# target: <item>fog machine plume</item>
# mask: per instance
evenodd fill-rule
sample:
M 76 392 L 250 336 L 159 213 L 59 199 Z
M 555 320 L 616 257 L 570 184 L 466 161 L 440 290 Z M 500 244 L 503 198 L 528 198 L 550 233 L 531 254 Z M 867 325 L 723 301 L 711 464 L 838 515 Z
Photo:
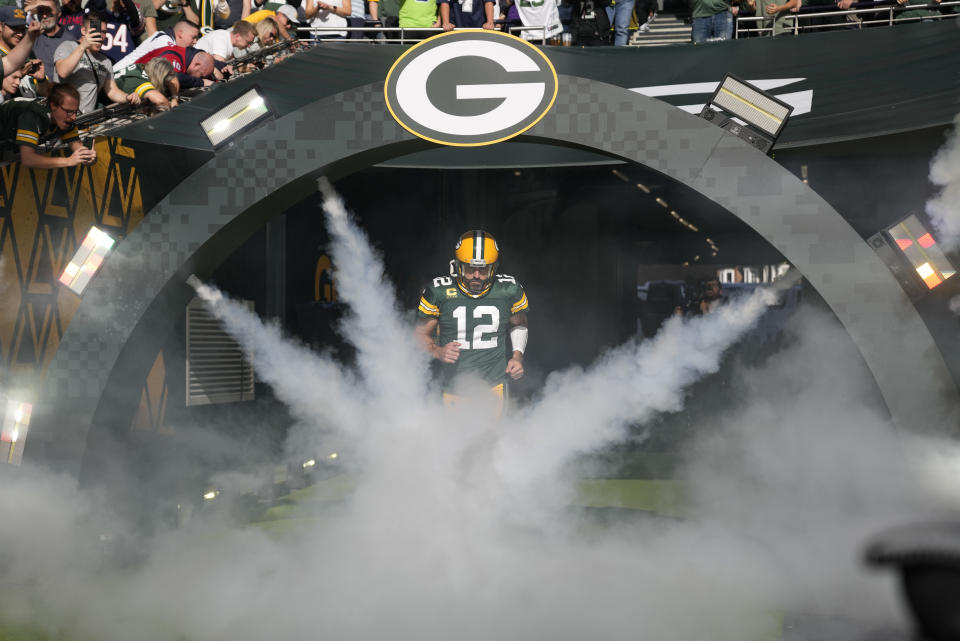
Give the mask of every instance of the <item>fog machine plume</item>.
M 960 248 L 960 113 L 954 119 L 954 126 L 945 143 L 938 151 L 931 162 L 929 179 L 939 190 L 927 203 L 926 209 L 942 243 L 951 250 L 955 251 Z
M 212 285 L 191 277 L 190 284 L 251 357 L 260 377 L 296 418 L 288 453 L 338 438 L 354 456 L 346 495 L 335 501 L 304 501 L 290 513 L 287 530 L 202 518 L 137 539 L 135 561 L 117 564 L 115 540 L 126 530 L 100 498 L 32 472 L 0 488 L 5 525 L 0 530 L 0 619 L 50 639 L 126 641 L 254 641 L 316 636 L 362 641 L 373 639 L 618 639 L 747 641 L 797 636 L 806 621 L 829 622 L 849 640 L 905 626 L 891 582 L 860 567 L 860 545 L 875 529 L 918 514 L 940 513 L 957 507 L 916 470 L 924 455 L 905 455 L 904 439 L 868 401 L 857 355 L 839 327 L 817 311 L 801 314 L 789 328 L 789 346 L 759 365 L 735 364 L 726 404 L 712 415 L 689 446 L 679 485 L 686 504 L 671 516 L 645 512 L 601 518 L 575 501 L 579 481 L 569 463 L 622 442 L 636 423 L 669 430 L 657 417 L 682 413 L 694 383 L 719 370 L 731 347 L 748 335 L 777 294 L 761 289 L 697 318 L 671 318 L 653 339 L 628 343 L 601 355 L 593 365 L 551 374 L 539 394 L 498 421 L 483 400 L 448 409 L 442 405 L 424 355 L 397 303 L 382 260 L 330 184 L 320 181 L 338 292 L 350 309 L 339 329 L 358 354 L 350 366 L 298 343 Z M 553 349 L 537 336 L 535 291 L 531 293 L 531 351 Z

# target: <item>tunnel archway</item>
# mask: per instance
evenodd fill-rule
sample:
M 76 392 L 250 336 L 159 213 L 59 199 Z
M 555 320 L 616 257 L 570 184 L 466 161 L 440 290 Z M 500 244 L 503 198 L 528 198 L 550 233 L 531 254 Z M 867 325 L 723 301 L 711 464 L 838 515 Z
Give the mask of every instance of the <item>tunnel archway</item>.
M 317 175 L 339 176 L 431 146 L 400 127 L 387 112 L 381 83 L 367 84 L 317 101 L 258 128 L 217 154 L 164 197 L 116 250 L 86 293 L 54 359 L 41 394 L 30 443 L 60 470 L 79 475 L 88 438 L 106 428 L 97 415 L 109 410 L 109 385 L 125 375 L 124 363 L 135 362 L 134 337 L 159 329 L 149 312 L 160 304 L 185 303 L 191 293 L 183 280 L 192 272 L 203 278 L 277 212 L 313 193 Z M 578 77 L 560 75 L 557 101 L 550 112 L 517 140 L 593 150 L 648 167 L 688 186 L 745 221 L 797 268 L 833 310 L 861 352 L 895 421 L 902 425 L 937 424 L 958 399 L 956 387 L 925 325 L 887 268 L 868 245 L 824 199 L 774 161 L 727 132 L 667 104 L 612 85 Z M 109 301 L 116 314 L 103 315 Z M 888 348 L 893 338 L 899 349 Z

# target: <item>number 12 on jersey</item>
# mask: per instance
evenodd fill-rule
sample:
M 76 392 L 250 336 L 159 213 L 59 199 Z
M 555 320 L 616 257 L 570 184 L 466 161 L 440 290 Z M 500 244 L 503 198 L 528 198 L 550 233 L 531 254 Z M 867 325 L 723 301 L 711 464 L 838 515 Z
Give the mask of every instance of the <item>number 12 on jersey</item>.
M 498 347 L 498 338 L 497 333 L 500 324 L 499 309 L 494 306 L 478 306 L 473 309 L 472 318 L 479 321 L 489 319 L 488 322 L 476 324 L 473 328 L 471 340 L 467 340 L 468 325 L 467 310 L 466 306 L 458 306 L 453 311 L 453 316 L 457 322 L 457 341 L 462 349 L 486 349 Z

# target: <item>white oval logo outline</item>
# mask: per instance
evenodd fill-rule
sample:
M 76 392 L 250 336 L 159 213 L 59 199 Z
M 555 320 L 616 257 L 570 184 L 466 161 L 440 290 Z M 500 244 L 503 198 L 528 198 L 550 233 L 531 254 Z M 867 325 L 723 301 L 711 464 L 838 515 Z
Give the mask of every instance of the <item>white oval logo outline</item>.
M 388 72 L 384 86 L 384 95 L 387 108 L 398 124 L 417 137 L 439 144 L 451 146 L 483 146 L 508 140 L 530 129 L 548 113 L 555 102 L 558 91 L 558 82 L 555 68 L 544 53 L 523 39 L 500 32 L 480 30 L 459 30 L 438 35 L 416 44 L 398 57 Z M 498 106 L 484 113 L 472 116 L 459 116 L 442 111 L 430 100 L 426 90 L 426 81 L 439 64 L 460 57 L 480 57 L 493 62 L 507 73 L 542 71 L 542 82 L 456 84 L 456 99 L 461 100 L 491 98 L 504 98 Z M 451 42 L 436 43 L 441 38 L 458 38 Z M 424 123 L 422 118 L 429 118 L 430 126 Z M 495 134 L 495 138 L 483 138 Z

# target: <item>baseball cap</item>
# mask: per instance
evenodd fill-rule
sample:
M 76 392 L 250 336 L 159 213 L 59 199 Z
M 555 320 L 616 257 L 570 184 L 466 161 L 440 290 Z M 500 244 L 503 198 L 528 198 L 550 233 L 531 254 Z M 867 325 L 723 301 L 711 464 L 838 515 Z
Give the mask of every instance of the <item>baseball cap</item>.
M 14 6 L 2 6 L 0 9 L 0 22 L 12 27 L 25 26 L 26 24 L 26 14 L 21 8 Z
M 299 24 L 299 20 L 298 16 L 297 11 L 294 7 L 288 4 L 284 4 L 276 10 L 276 13 L 282 14 L 288 18 L 292 24 L 296 25 Z

